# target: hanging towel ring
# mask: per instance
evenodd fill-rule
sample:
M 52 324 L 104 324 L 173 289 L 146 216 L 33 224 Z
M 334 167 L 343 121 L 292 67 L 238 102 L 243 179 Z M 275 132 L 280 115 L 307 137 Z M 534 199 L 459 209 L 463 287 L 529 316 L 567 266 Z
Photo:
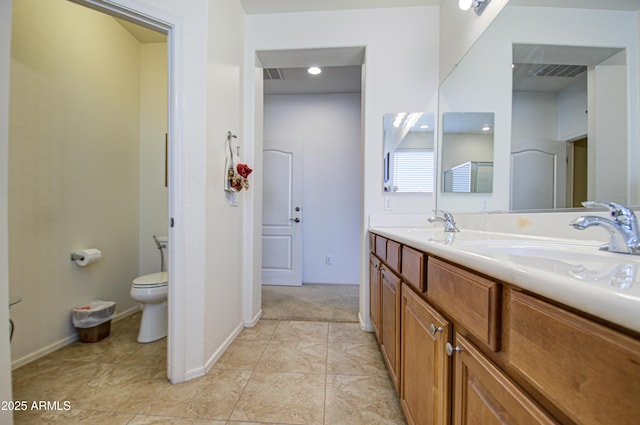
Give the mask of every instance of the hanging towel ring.
M 231 133 L 233 132 L 229 131 L 227 133 L 227 138 L 230 155 L 233 156 L 233 153 L 231 144 L 231 140 L 233 139 L 237 139 L 237 135 Z M 238 151 L 237 155 L 239 155 L 239 145 L 238 147 Z

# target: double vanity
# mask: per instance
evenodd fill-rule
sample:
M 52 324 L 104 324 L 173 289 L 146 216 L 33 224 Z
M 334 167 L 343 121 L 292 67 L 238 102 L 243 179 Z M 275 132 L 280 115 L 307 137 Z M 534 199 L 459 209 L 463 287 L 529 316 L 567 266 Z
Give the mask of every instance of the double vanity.
M 553 224 L 544 215 L 490 214 L 462 217 L 460 232 L 447 231 L 439 222 L 414 228 L 372 224 L 370 228 L 370 317 L 383 357 L 400 398 L 408 424 L 578 424 L 582 425 L 635 424 L 640 416 L 640 256 L 598 250 L 606 234 L 601 230 L 581 232 L 568 227 L 571 213 L 553 213 Z

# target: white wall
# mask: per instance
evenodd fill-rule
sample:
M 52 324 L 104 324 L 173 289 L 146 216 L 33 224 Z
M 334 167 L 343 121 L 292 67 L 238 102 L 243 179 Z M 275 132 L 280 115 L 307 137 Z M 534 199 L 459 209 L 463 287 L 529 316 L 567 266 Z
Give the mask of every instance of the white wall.
M 204 308 L 204 368 L 210 367 L 243 326 L 242 305 L 242 278 L 246 271 L 242 269 L 244 252 L 242 248 L 243 219 L 247 193 L 239 193 L 239 207 L 228 206 L 223 189 L 226 140 L 227 130 L 237 135 L 242 157 L 250 165 L 254 165 L 245 153 L 248 149 L 245 135 L 242 130 L 242 74 L 244 43 L 244 12 L 237 0 L 210 1 L 208 15 L 207 58 L 207 83 L 206 87 L 207 103 L 206 115 L 207 127 L 206 166 L 206 225 L 201 229 L 206 237 L 206 269 L 207 277 L 204 283 L 204 298 L 190 301 L 189 307 Z M 253 187 L 254 180 L 253 175 L 248 178 Z M 248 193 L 255 190 L 251 186 Z
M 587 80 L 580 80 L 558 93 L 557 100 L 557 112 L 558 116 L 557 125 L 557 136 L 558 140 L 570 140 L 583 135 L 588 131 L 588 116 L 587 111 L 588 107 Z
M 254 127 L 255 111 L 252 105 L 256 89 L 255 81 L 256 51 L 362 46 L 366 47 L 363 84 L 361 160 L 363 164 L 363 224 L 360 230 L 360 314 L 363 327 L 370 327 L 369 319 L 367 278 L 368 272 L 368 239 L 366 233 L 369 217 L 374 214 L 427 214 L 435 207 L 435 198 L 431 195 L 414 195 L 393 197 L 393 211 L 384 211 L 383 178 L 381 155 L 383 150 L 382 118 L 385 113 L 403 111 L 432 112 L 436 109 L 438 81 L 438 7 L 400 8 L 307 13 L 296 13 L 247 16 L 247 38 L 245 55 L 247 92 L 245 98 L 250 100 L 245 113 L 247 124 L 245 132 L 254 155 L 259 156 L 263 149 L 262 140 L 255 138 Z M 254 282 L 246 282 L 245 291 L 255 291 L 261 283 L 255 276 L 260 267 L 259 260 L 254 260 Z M 260 205 L 254 203 L 255 217 L 261 217 Z M 259 310 L 260 305 L 246 306 L 252 313 Z M 254 243 L 253 259 L 259 258 L 256 253 L 258 243 Z
M 264 149 L 270 148 L 279 140 L 293 140 L 301 142 L 303 156 L 303 220 L 301 224 L 303 237 L 303 267 L 302 282 L 309 283 L 355 284 L 359 282 L 359 252 L 361 217 L 362 164 L 360 158 L 360 123 L 361 119 L 360 94 L 273 95 L 264 97 Z M 333 256 L 333 265 L 324 264 L 326 255 Z
M 447 153 L 442 155 L 442 169 L 447 170 L 468 161 L 493 161 L 493 135 L 468 134 L 445 134 L 444 141 L 447 145 Z
M 167 235 L 168 227 L 168 189 L 165 185 L 165 136 L 167 132 L 167 43 L 147 43 L 141 44 L 140 69 L 140 152 L 139 231 L 139 275 L 160 271 L 160 255 L 152 239 L 152 235 Z
M 0 305 L 7 305 L 9 297 L 8 248 L 8 171 L 8 166 L 9 106 L 9 81 L 12 20 L 12 1 L 0 1 L 0 170 L 5 170 L 0 172 Z M 8 326 L 0 326 L 0 400 L 12 400 L 9 331 Z M 13 423 L 11 410 L 0 410 L 0 422 L 9 425 Z M 8 323 L 9 317 L 9 310 L 2 308 L 0 312 L 0 323 Z
M 440 45 L 447 48 L 440 48 L 439 57 L 439 64 L 440 82 L 444 81 L 449 74 L 454 69 L 464 56 L 508 2 L 508 0 L 493 0 L 485 9 L 481 16 L 477 16 L 473 10 L 463 11 L 459 9 L 457 1 L 442 1 L 440 7 Z
M 14 1 L 12 45 L 9 144 L 9 264 L 11 294 L 23 297 L 23 301 L 11 310 L 17 328 L 11 348 L 14 366 L 23 364 L 75 339 L 77 334 L 70 320 L 72 307 L 97 299 L 116 301 L 118 313 L 137 307 L 129 295 L 130 283 L 138 274 L 139 106 L 140 49 L 138 41 L 112 18 L 72 3 L 60 0 L 44 2 Z M 99 248 L 103 254 L 102 261 L 81 269 L 69 260 L 70 253 L 81 248 Z

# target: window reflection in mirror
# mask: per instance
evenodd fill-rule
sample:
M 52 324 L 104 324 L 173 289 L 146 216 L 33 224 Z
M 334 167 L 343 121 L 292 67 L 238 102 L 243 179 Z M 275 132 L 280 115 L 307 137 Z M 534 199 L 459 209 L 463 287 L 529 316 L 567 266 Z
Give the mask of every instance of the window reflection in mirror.
M 443 114 L 442 173 L 443 192 L 470 193 L 491 193 L 493 189 L 494 113 L 448 112 Z
M 383 116 L 383 192 L 397 192 L 410 193 L 433 192 L 435 175 L 434 168 L 434 115 L 420 112 L 408 113 L 402 112 L 398 113 L 388 113 Z

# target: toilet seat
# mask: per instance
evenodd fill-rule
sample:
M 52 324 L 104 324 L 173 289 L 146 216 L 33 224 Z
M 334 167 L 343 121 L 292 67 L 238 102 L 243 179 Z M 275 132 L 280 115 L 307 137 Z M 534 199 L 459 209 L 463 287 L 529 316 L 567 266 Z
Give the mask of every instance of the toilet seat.
M 168 279 L 167 272 L 158 272 L 140 276 L 133 280 L 132 287 L 137 288 L 147 289 L 164 287 L 168 285 Z

